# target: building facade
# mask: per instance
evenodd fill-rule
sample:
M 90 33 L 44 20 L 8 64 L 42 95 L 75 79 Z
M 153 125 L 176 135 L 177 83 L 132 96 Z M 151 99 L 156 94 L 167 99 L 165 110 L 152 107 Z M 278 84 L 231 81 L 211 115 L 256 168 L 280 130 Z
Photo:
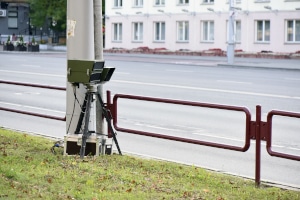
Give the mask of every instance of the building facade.
M 17 38 L 21 36 L 24 37 L 24 42 L 29 42 L 34 37 L 36 41 L 47 40 L 49 35 L 53 37 L 53 32 L 50 28 L 50 19 L 45 23 L 43 27 L 37 27 L 32 24 L 29 17 L 30 7 L 28 0 L 0 0 L 0 39 L 1 44 L 7 41 L 7 37 L 12 37 L 14 34 Z
M 1 6 L 0 9 L 0 34 L 3 36 L 15 34 L 16 35 L 21 35 L 27 34 L 28 36 L 29 31 L 29 27 L 30 25 L 28 21 L 29 17 L 29 7 L 28 3 L 10 3 L 6 1 L 0 1 Z
M 292 53 L 300 50 L 300 0 L 234 0 L 235 12 L 229 12 L 229 0 L 105 0 L 105 49 L 119 48 L 130 49 L 141 47 L 147 47 L 151 49 L 165 49 L 173 51 L 183 50 L 196 51 L 201 51 L 211 49 L 220 49 L 226 52 L 228 37 L 228 24 L 229 14 L 234 15 L 234 35 L 235 49 L 247 52 L 259 52 L 263 51 L 272 52 Z

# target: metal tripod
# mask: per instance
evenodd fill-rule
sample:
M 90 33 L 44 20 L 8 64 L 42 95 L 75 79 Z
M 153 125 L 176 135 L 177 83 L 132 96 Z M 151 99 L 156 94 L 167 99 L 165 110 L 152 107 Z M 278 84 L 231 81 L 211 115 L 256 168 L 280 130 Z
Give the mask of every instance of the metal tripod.
M 113 128 L 111 122 L 112 119 L 110 111 L 106 108 L 104 104 L 100 94 L 93 90 L 89 88 L 86 93 L 85 96 L 84 102 L 81 108 L 81 112 L 75 132 L 75 134 L 79 134 L 83 122 L 83 118 L 85 120 L 84 123 L 84 128 L 82 138 L 82 142 L 80 152 L 80 157 L 84 159 L 85 154 L 86 144 L 87 139 L 88 139 L 92 132 L 88 130 L 90 115 L 91 105 L 93 100 L 93 96 L 96 95 L 101 105 L 102 111 L 102 113 L 107 122 L 108 126 L 109 129 L 112 134 L 113 139 L 116 145 L 118 151 L 121 156 L 122 154 L 116 137 L 116 133 Z

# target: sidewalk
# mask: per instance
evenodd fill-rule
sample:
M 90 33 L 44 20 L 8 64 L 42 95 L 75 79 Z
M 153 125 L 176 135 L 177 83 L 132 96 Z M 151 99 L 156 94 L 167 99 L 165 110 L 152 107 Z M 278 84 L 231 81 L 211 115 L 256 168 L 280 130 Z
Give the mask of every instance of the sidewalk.
M 121 59 L 127 57 L 126 61 L 127 60 L 136 61 L 142 61 L 141 58 L 148 59 L 147 62 L 159 62 L 170 63 L 186 65 L 211 66 L 220 67 L 239 67 L 264 68 L 268 69 L 269 68 L 287 70 L 300 70 L 300 59 L 278 59 L 256 58 L 247 58 L 235 57 L 232 65 L 227 63 L 227 57 L 219 56 L 198 56 L 176 55 L 167 55 L 145 54 L 121 53 L 104 53 L 104 56 L 109 57 L 115 57 L 115 59 L 124 60 L 126 59 Z M 168 62 L 163 61 L 168 60 Z
M 166 55 L 158 54 L 136 53 L 108 53 L 104 52 L 104 58 L 112 57 L 117 60 L 143 62 L 143 61 L 152 62 L 158 62 L 174 64 L 189 65 L 205 66 L 226 67 L 231 67 L 264 68 L 269 68 L 287 70 L 300 70 L 300 59 L 289 59 L 255 58 L 235 57 L 232 65 L 227 63 L 227 57 L 221 56 L 206 56 L 184 55 L 174 55 L 170 54 Z M 0 53 L 14 54 L 21 53 L 47 54 L 59 53 L 66 54 L 66 48 L 55 49 L 49 50 L 42 50 L 39 52 L 27 52 L 7 51 L 3 51 L 3 45 L 0 45 Z
M 300 70 L 300 60 L 282 59 L 269 59 L 255 58 L 257 59 L 251 58 L 253 59 L 245 58 L 243 59 L 239 58 L 235 58 L 235 61 L 233 65 L 232 65 L 225 63 L 219 63 L 218 66 L 226 66 L 245 67 L 265 68 L 281 69 L 286 70 L 288 69 L 291 70 Z

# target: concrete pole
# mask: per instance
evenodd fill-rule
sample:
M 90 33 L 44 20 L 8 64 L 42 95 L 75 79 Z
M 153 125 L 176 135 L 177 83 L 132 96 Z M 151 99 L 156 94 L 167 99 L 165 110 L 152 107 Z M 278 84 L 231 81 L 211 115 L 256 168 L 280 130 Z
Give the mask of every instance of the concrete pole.
M 103 61 L 103 47 L 102 18 L 102 0 L 93 0 L 94 4 L 94 46 L 95 56 L 95 60 L 98 60 Z M 99 134 L 103 134 L 105 129 L 104 124 L 104 122 L 102 118 L 102 109 L 99 101 L 96 101 L 96 133 Z M 103 99 L 103 85 L 99 84 L 97 88 L 97 91 Z
M 103 60 L 103 42 L 102 23 L 102 0 L 94 0 L 94 42 L 95 48 L 94 46 L 95 54 L 95 60 Z
M 234 62 L 234 58 L 235 40 L 234 25 L 235 17 L 234 0 L 229 0 L 229 13 L 228 28 L 228 32 L 229 38 L 228 38 L 227 55 L 227 60 L 228 64 L 233 64 Z
M 94 32 L 93 5 L 93 1 L 71 0 L 67 0 L 67 60 L 95 60 L 94 47 Z M 67 81 L 67 94 L 66 103 L 67 107 L 66 116 L 66 134 L 74 134 L 81 111 L 81 109 L 75 99 L 74 90 L 76 95 L 76 96 L 82 106 L 82 104 L 85 96 L 86 90 L 81 83 L 79 88 L 73 86 Z

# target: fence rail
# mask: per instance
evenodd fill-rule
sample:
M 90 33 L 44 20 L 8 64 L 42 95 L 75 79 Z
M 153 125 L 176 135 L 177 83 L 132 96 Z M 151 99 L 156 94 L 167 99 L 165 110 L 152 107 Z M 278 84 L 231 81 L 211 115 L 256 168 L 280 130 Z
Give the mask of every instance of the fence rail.
M 154 98 L 150 97 L 137 96 L 122 94 L 116 94 L 113 99 L 112 116 L 113 114 L 113 123 L 116 130 L 141 135 L 166 139 L 171 140 L 189 143 L 208 146 L 238 151 L 244 152 L 248 150 L 250 146 L 250 133 L 251 115 L 248 109 L 244 107 L 230 106 L 226 105 L 210 104 L 208 103 L 192 102 L 167 99 Z M 190 139 L 160 134 L 141 131 L 137 130 L 122 128 L 118 126 L 117 120 L 118 100 L 121 99 L 127 99 L 145 101 L 173 104 L 191 106 L 198 107 L 202 107 L 218 109 L 235 111 L 244 112 L 246 116 L 246 120 L 245 122 L 246 126 L 245 137 L 245 142 L 243 147 L 221 144 L 210 142 Z
M 175 100 L 158 98 L 120 94 L 115 94 L 112 101 L 111 97 L 111 92 L 107 90 L 107 101 L 106 106 L 112 113 L 112 117 L 114 128 L 118 131 L 147 136 L 195 144 L 231 150 L 245 152 L 249 149 L 251 139 L 256 141 L 255 144 L 255 182 L 258 187 L 260 184 L 261 160 L 261 142 L 266 141 L 267 152 L 272 156 L 291 160 L 300 161 L 300 156 L 292 155 L 272 150 L 272 126 L 273 116 L 280 116 L 294 118 L 300 118 L 300 113 L 297 113 L 275 110 L 270 111 L 267 116 L 267 122 L 261 121 L 261 106 L 257 105 L 256 108 L 256 120 L 251 122 L 251 112 L 245 107 L 215 104 L 206 103 Z M 146 101 L 170 104 L 190 106 L 235 111 L 242 112 L 246 114 L 245 127 L 246 125 L 245 134 L 245 141 L 242 147 L 198 140 L 179 137 L 155 133 L 148 132 L 120 127 L 118 124 L 118 99 L 129 99 L 139 101 Z M 0 83 L 23 86 L 66 91 L 65 87 L 52 86 L 27 83 L 21 83 L 17 82 L 0 80 Z M 7 108 L 0 107 L 1 110 L 34 116 L 57 120 L 66 121 L 66 117 L 62 118 L 61 117 L 53 116 Z M 112 137 L 111 133 L 108 132 L 108 136 Z
M 111 102 L 111 92 L 107 90 L 107 107 L 111 110 L 113 118 L 113 123 L 116 130 L 118 131 L 141 135 L 177 141 L 196 144 L 225 149 L 243 152 L 246 152 L 249 148 L 251 139 L 256 141 L 255 148 L 255 183 L 259 187 L 261 179 L 260 175 L 261 169 L 261 141 L 267 141 L 267 152 L 272 156 L 293 160 L 300 161 L 300 156 L 291 155 L 273 151 L 271 143 L 272 129 L 272 117 L 275 115 L 297 118 L 300 118 L 300 113 L 295 113 L 283 111 L 273 110 L 268 113 L 267 122 L 261 121 L 261 106 L 259 105 L 256 106 L 256 120 L 251 122 L 251 113 L 247 108 L 235 106 L 205 103 L 184 101 L 149 97 L 129 95 L 125 94 L 115 94 L 113 98 L 113 102 Z M 244 112 L 246 116 L 245 127 L 246 125 L 245 142 L 244 147 L 240 147 L 229 145 L 204 141 L 196 140 L 185 138 L 177 137 L 155 133 L 148 132 L 120 127 L 118 124 L 118 99 L 127 99 L 139 101 L 146 101 L 181 105 L 219 109 L 237 111 Z
M 60 117 L 48 115 L 37 113 L 25 111 L 8 108 L 2 107 L 0 107 L 0 110 L 11 112 L 15 112 L 16 113 L 28 115 L 45 118 L 62 121 L 66 121 L 66 117 Z M 28 87 L 44 88 L 45 89 L 60 90 L 65 91 L 66 89 L 65 87 L 53 86 L 36 84 L 28 83 L 23 83 L 11 81 L 8 81 L 0 80 L 0 83 L 5 84 L 16 85 Z
M 279 157 L 293 160 L 300 161 L 300 156 L 296 156 L 283 153 L 274 151 L 272 149 L 272 126 L 273 116 L 281 116 L 295 118 L 300 118 L 300 113 L 295 113 L 283 111 L 273 110 L 268 113 L 267 118 L 268 129 L 266 143 L 267 149 L 267 153 L 268 151 L 269 155 Z

